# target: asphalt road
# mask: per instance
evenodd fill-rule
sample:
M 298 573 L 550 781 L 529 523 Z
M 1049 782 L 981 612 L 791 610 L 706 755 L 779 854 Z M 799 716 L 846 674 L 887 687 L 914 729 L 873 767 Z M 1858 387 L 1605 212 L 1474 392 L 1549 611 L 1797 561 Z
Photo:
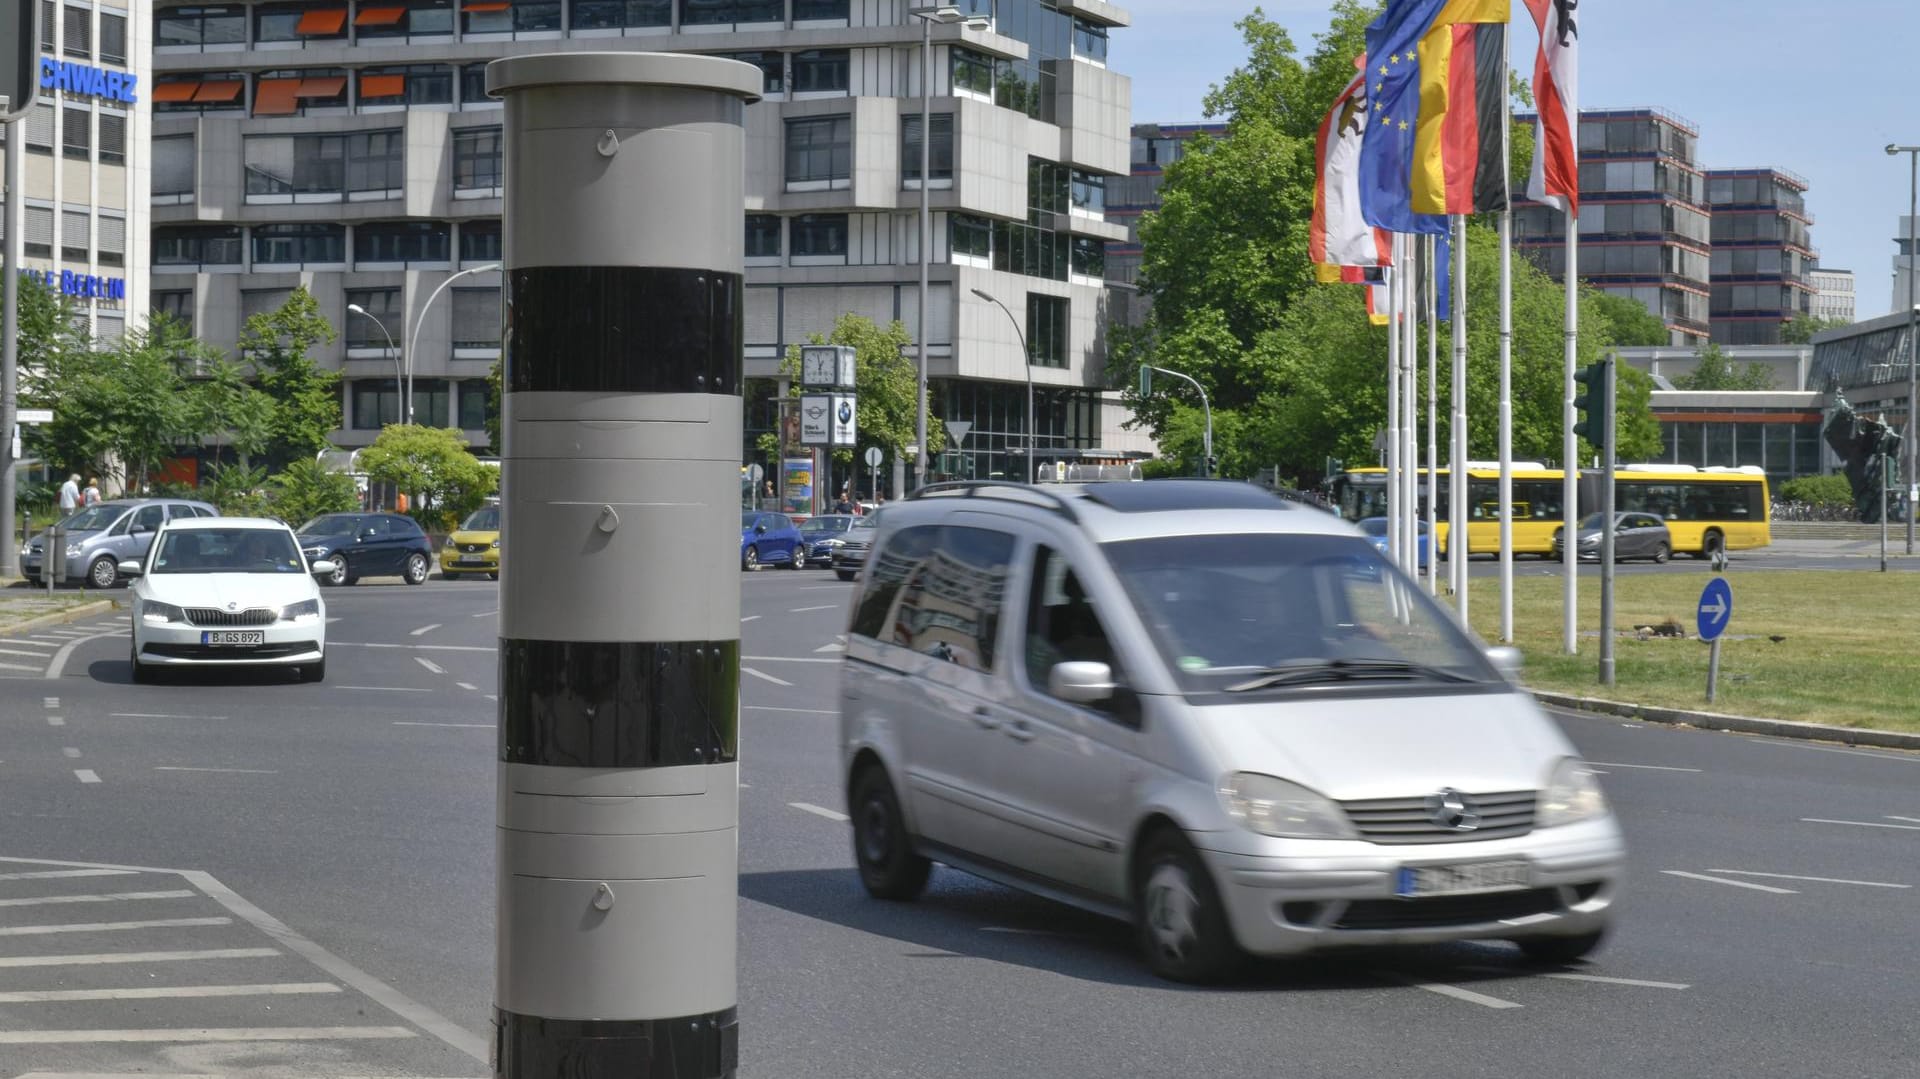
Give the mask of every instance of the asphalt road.
M 906 907 L 867 900 L 853 875 L 833 745 L 839 639 L 851 590 L 820 571 L 765 570 L 744 580 L 740 1000 L 743 1077 L 1341 1075 L 1417 1072 L 1446 1076 L 1912 1076 L 1920 1042 L 1912 1017 L 1920 976 L 1920 757 L 1562 716 L 1561 723 L 1601 771 L 1632 843 L 1631 884 L 1615 939 L 1592 962 L 1554 973 L 1523 967 L 1509 946 L 1490 944 L 1346 955 L 1262 967 L 1242 985 L 1202 991 L 1154 981 L 1135 960 L 1124 928 L 941 869 L 924 901 Z M 322 686 L 251 676 L 135 689 L 128 680 L 124 615 L 3 641 L 0 695 L 0 1077 L 98 1072 L 253 1076 L 483 1076 L 493 952 L 494 584 L 434 582 L 419 588 L 374 583 L 329 591 L 332 658 Z

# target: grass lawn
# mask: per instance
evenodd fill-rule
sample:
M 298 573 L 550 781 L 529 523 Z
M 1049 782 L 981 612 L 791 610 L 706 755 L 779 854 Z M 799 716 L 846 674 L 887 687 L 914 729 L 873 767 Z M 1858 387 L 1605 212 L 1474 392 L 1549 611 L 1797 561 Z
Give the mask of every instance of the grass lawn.
M 1527 657 L 1523 680 L 1533 688 L 1659 706 L 1890 730 L 1920 731 L 1920 573 L 1863 571 L 1789 571 L 1726 575 L 1734 596 L 1734 609 L 1724 638 L 1717 698 L 1711 707 L 1704 698 L 1709 646 L 1694 638 L 1697 600 L 1710 573 L 1703 564 L 1698 573 L 1622 574 L 1616 578 L 1616 686 L 1598 685 L 1599 581 L 1583 577 L 1579 583 L 1579 655 L 1567 657 L 1562 650 L 1562 581 L 1558 576 L 1515 579 L 1515 642 Z M 1500 595 L 1498 578 L 1476 578 L 1471 582 L 1470 617 L 1474 628 L 1488 643 L 1498 640 Z M 1670 620 L 1685 628 L 1687 639 L 1635 639 L 1634 627 Z

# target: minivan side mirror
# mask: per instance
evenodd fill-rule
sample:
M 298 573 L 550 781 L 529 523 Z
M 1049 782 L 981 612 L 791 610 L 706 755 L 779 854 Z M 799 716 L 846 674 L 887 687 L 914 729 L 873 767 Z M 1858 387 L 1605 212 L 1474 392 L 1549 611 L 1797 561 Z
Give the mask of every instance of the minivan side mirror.
M 136 578 L 143 575 L 143 564 L 137 560 L 124 560 L 117 563 L 117 571 L 122 576 L 130 578 Z
M 1095 703 L 1111 699 L 1117 688 L 1111 667 L 1105 663 L 1094 661 L 1069 661 L 1055 664 L 1049 673 L 1048 684 L 1050 694 L 1062 700 L 1077 703 Z
M 1523 668 L 1523 656 L 1518 648 L 1503 645 L 1491 647 L 1486 650 L 1487 658 L 1500 674 L 1510 680 L 1518 680 Z

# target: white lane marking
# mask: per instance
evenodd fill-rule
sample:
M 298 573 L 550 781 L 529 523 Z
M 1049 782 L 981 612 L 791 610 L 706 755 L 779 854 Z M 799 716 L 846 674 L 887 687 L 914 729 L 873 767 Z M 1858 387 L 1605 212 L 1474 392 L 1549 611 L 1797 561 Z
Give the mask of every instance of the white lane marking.
M 830 809 L 809 803 L 801 802 L 790 802 L 788 806 L 837 822 L 845 822 L 851 819 L 847 815 Z
M 376 649 L 401 649 L 410 650 L 498 653 L 498 646 L 468 646 L 346 641 L 329 641 L 329 647 L 360 647 Z
M 1878 760 L 1914 764 L 1920 764 L 1920 756 L 1908 755 L 1901 755 L 1889 752 L 1811 745 L 1794 742 L 1771 741 L 1761 740 L 1757 744 L 1789 749 L 1824 752 L 1865 757 Z
M 497 701 L 498 699 L 497 695 L 489 694 L 484 694 L 485 699 L 492 701 Z
M 118 635 L 112 631 L 72 639 L 63 644 L 53 656 L 43 675 L 46 680 L 54 680 L 60 678 L 70 657 L 79 646 L 94 640 L 110 638 Z
M 743 705 L 741 709 L 786 713 L 822 715 L 839 715 L 837 711 L 828 710 L 784 707 Z
M 740 670 L 743 675 L 749 675 L 783 687 L 791 687 L 793 683 L 761 672 L 750 667 L 741 666 Z
M 1780 879 L 1901 889 L 1911 889 L 1913 885 L 1898 883 L 1876 882 L 1846 879 L 1761 872 L 1730 869 L 1710 869 L 1711 873 L 1758 877 L 1770 879 Z
M 1574 973 L 1548 973 L 1544 977 L 1564 980 L 1675 990 L 1685 990 L 1690 988 L 1689 984 L 1613 977 Z
M 1588 761 L 1587 764 L 1613 768 L 1622 768 L 1690 773 L 1702 773 L 1702 769 L 1694 768 L 1611 762 Z
M 78 923 L 66 924 L 14 926 L 0 927 L 0 936 L 31 936 L 68 933 L 108 932 L 160 928 L 209 927 L 232 924 L 232 919 L 225 917 L 163 919 L 126 922 Z
M 419 664 L 431 673 L 438 675 L 444 675 L 445 671 L 430 660 L 424 657 L 414 657 Z
M 1813 818 L 1801 818 L 1801 822 L 1847 825 L 1902 830 L 1920 831 L 1920 825 L 1889 824 L 1885 823 L 1860 821 Z
M 38 672 L 41 668 L 37 666 L 4 662 L 0 662 L 0 670 L 28 672 Z
M 460 728 L 495 729 L 497 724 L 480 724 L 446 723 L 411 721 L 395 721 L 393 725 L 419 727 Z
M 1908 822 L 1920 824 L 1920 818 L 1895 815 L 1888 815 L 1891 820 Z
M 989 926 L 991 927 L 981 927 L 980 931 L 984 932 L 1017 935 L 1071 938 L 1085 935 L 1049 930 L 1026 928 Z
M 75 760 L 81 756 L 81 751 L 76 747 L 63 747 L 62 752 L 64 756 Z
M 814 650 L 816 654 L 821 653 L 844 653 L 846 649 L 845 645 L 837 643 L 830 643 Z
M 497 610 L 488 610 L 471 615 L 470 617 L 476 619 L 492 617 L 498 614 Z
M 57 966 L 189 961 L 207 959 L 267 958 L 282 955 L 274 948 L 236 948 L 228 949 L 63 955 L 0 956 L 0 968 L 27 967 L 53 967 Z
M 757 620 L 761 618 L 761 615 L 749 615 L 741 618 L 741 623 L 743 624 Z
M 44 706 L 50 709 L 59 707 L 60 702 L 60 698 L 56 696 L 48 696 L 43 699 Z
M 277 770 L 213 767 L 176 766 L 156 766 L 154 770 L 180 772 L 227 773 L 250 774 L 280 774 Z
M 1444 996 L 1494 1009 L 1507 1009 L 1524 1007 L 1519 1003 L 1483 994 L 1445 983 L 1432 982 L 1389 971 L 1374 971 L 1377 976 Z
M 37 1003 L 112 1000 L 307 995 L 342 993 L 341 986 L 326 982 L 304 983 L 269 983 L 246 985 L 213 985 L 140 987 L 66 990 L 40 990 L 0 992 L 0 1003 Z
M 229 717 L 221 716 L 201 716 L 182 714 L 133 713 L 109 713 L 112 718 L 133 718 L 174 719 L 194 720 L 199 719 L 214 721 L 225 720 Z
M 65 718 L 58 716 L 48 716 L 47 721 L 50 726 L 61 727 L 65 725 Z
M 456 686 L 464 690 L 477 693 L 478 689 L 477 685 L 465 682 L 456 682 Z
M 68 895 L 0 899 L 0 907 L 130 901 L 181 898 L 190 898 L 198 894 L 188 890 Z
M 101 779 L 97 773 L 91 769 L 76 769 L 74 773 L 79 782 L 83 784 L 96 784 L 101 783 Z
M 26 872 L 0 874 L 0 881 L 9 881 L 127 875 L 135 875 L 138 871 L 130 869 L 100 869 L 82 869 Z
M 0 1031 L 0 1044 L 28 1045 L 35 1044 L 168 1043 L 254 1042 L 275 1041 L 403 1039 L 417 1037 L 414 1032 L 401 1027 L 360 1026 L 354 1027 L 333 1027 L 235 1028 L 197 1028 Z
M 410 631 L 410 635 L 416 637 L 422 636 L 436 629 L 441 628 L 443 624 L 437 623 L 420 627 Z
M 453 1047 L 484 1063 L 490 1058 L 487 1041 L 314 943 L 237 894 L 208 873 L 186 870 L 179 873 L 181 877 L 279 943 L 338 980 Z
M 1799 894 L 1794 890 L 1788 889 L 1682 871 L 1662 870 L 1664 874 L 1690 879 L 1716 883 L 1776 894 Z
M 14 648 L 0 648 L 0 654 L 15 656 L 20 656 L 34 658 L 45 658 L 45 653 L 25 650 Z
M 826 610 L 838 609 L 841 605 L 835 604 L 830 604 L 791 609 L 788 613 L 805 613 Z
M 804 663 L 837 664 L 842 661 L 835 659 L 818 658 L 753 656 L 742 656 L 743 660 L 758 662 L 779 662 Z
M 410 693 L 424 693 L 433 692 L 433 689 L 425 688 L 375 686 L 337 686 L 336 689 L 354 691 L 368 691 Z

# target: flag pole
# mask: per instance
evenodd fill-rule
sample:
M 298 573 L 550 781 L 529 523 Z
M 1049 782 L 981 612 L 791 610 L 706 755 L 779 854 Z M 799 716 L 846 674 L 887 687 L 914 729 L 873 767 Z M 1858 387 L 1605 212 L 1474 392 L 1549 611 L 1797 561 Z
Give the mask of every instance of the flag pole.
M 1468 446 L 1466 423 L 1467 340 L 1466 329 L 1466 235 L 1464 215 L 1453 215 L 1451 222 L 1454 267 L 1453 276 L 1454 301 L 1452 310 L 1453 352 L 1450 435 L 1451 515 L 1448 547 L 1450 567 L 1459 619 L 1463 626 L 1468 624 L 1468 565 L 1471 553 L 1468 517 L 1470 479 L 1467 474 Z
M 1401 539 L 1399 524 L 1401 501 L 1400 497 L 1402 440 L 1401 435 L 1400 396 L 1397 383 L 1400 360 L 1400 344 L 1399 307 L 1400 279 L 1404 267 L 1400 234 L 1394 233 L 1392 241 L 1392 266 L 1385 271 L 1389 330 L 1387 376 L 1388 429 L 1386 503 L 1388 550 L 1389 561 L 1399 564 Z
M 1565 263 L 1563 273 L 1565 289 L 1563 413 L 1563 522 L 1562 526 L 1563 586 L 1563 645 L 1566 655 L 1577 654 L 1578 491 L 1579 483 L 1578 438 L 1574 431 L 1576 422 L 1575 397 L 1575 375 L 1578 358 L 1578 329 L 1577 268 L 1578 236 L 1576 215 L 1565 213 Z
M 1500 320 L 1498 445 L 1500 474 L 1499 478 L 1500 582 L 1501 603 L 1499 640 L 1509 645 L 1514 639 L 1514 600 L 1512 402 L 1511 376 L 1513 327 L 1512 312 L 1512 194 L 1509 190 L 1498 221 L 1500 253 Z M 1502 181 L 1511 184 L 1511 96 L 1502 85 Z M 1510 35 L 1504 35 L 1503 83 L 1510 81 Z
M 1427 528 L 1429 548 L 1428 588 L 1430 595 L 1438 595 L 1437 577 L 1438 563 L 1435 541 L 1437 534 L 1437 472 L 1439 465 L 1437 434 L 1438 388 L 1438 288 L 1437 239 L 1430 234 L 1426 238 L 1426 298 L 1428 315 L 1427 354 L 1427 462 L 1425 523 Z
M 1404 446 L 1403 459 L 1406 463 L 1407 479 L 1404 490 L 1402 528 L 1405 541 L 1405 565 L 1410 576 L 1417 581 L 1419 570 L 1418 522 L 1418 490 L 1419 486 L 1417 360 L 1419 314 L 1418 291 L 1418 271 L 1416 267 L 1404 280 L 1404 307 L 1409 312 L 1403 340 L 1401 384 Z M 1418 238 L 1410 235 L 1405 242 L 1410 268 L 1418 265 Z

